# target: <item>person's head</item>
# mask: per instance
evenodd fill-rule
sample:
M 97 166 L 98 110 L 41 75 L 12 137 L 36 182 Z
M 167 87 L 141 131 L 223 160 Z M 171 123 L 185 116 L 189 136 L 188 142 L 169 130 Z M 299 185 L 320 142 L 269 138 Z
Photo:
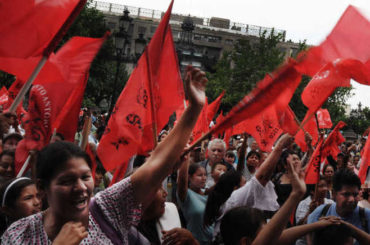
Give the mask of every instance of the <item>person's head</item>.
M 23 138 L 20 134 L 16 133 L 12 133 L 4 137 L 3 142 L 3 150 L 8 150 L 15 151 L 17 146 L 18 142 L 22 140 Z
M 220 231 L 223 241 L 225 245 L 248 244 L 252 244 L 253 240 L 254 240 L 264 224 L 266 223 L 262 210 L 243 206 L 245 207 L 239 207 L 232 209 L 225 214 L 221 221 Z
M 189 188 L 193 190 L 197 191 L 205 187 L 207 176 L 205 168 L 200 165 L 196 163 L 194 163 L 190 165 L 188 170 L 189 180 Z
M 361 186 L 361 182 L 358 176 L 353 172 L 347 169 L 343 169 L 336 172 L 333 177 L 333 196 L 336 203 L 337 213 L 342 216 L 348 216 L 353 212 L 357 205 L 359 198 L 359 191 Z
M 226 201 L 230 196 L 232 192 L 245 184 L 245 182 L 243 182 L 241 173 L 236 171 L 228 171 L 220 177 L 219 181 L 216 184 L 211 192 L 209 193 L 205 210 L 204 217 L 204 225 L 209 226 L 213 224 L 220 215 L 220 208 Z
M 354 171 L 355 169 L 355 167 L 353 163 L 351 162 L 353 161 L 349 161 L 347 164 L 347 169 L 351 170 L 349 171 Z
M 333 178 L 334 173 L 335 171 L 333 165 L 329 164 L 326 164 L 323 169 L 323 171 L 322 171 L 326 180 L 326 181 L 331 182 Z
M 158 189 L 153 199 L 148 206 L 144 207 L 143 217 L 143 220 L 147 220 L 158 219 L 164 214 L 165 210 L 165 204 L 166 198 L 168 194 L 166 190 L 162 187 Z
M 255 168 L 259 166 L 261 156 L 260 155 L 257 151 L 251 150 L 247 155 L 246 159 L 247 161 L 247 166 Z
M 1 187 L 0 192 L 0 199 L 2 203 L 1 209 L 11 221 L 15 221 L 19 219 L 36 213 L 41 211 L 41 203 L 35 183 L 29 178 L 21 177 L 23 178 L 18 178 L 9 180 Z
M 299 166 L 301 163 L 301 161 L 297 153 L 293 151 L 289 150 L 284 150 L 286 151 L 283 151 L 280 157 L 280 161 L 285 170 L 287 168 L 287 164 L 290 163 L 292 163 L 294 167 Z
M 221 162 L 216 162 L 218 163 L 214 163 L 211 170 L 211 175 L 215 182 L 216 183 L 217 183 L 221 175 L 225 173 L 227 170 L 227 165 L 225 163 Z
M 6 150 L 5 150 L 1 153 L 0 154 L 0 178 L 1 178 L 6 181 L 7 180 L 14 178 L 14 163 L 15 155 L 14 151 Z
M 328 185 L 325 177 L 320 175 L 319 181 L 317 185 L 317 192 L 317 196 L 319 200 L 324 200 L 325 196 L 326 197 L 328 189 Z M 315 187 L 316 185 L 307 185 L 307 189 L 309 190 L 311 196 L 314 196 L 315 192 Z
M 101 164 L 98 164 L 96 169 L 95 172 L 94 186 L 97 187 L 102 183 L 103 179 L 104 176 L 106 172 L 104 168 Z
M 64 139 L 64 138 L 63 134 L 59 133 L 56 133 L 55 135 L 51 137 L 50 143 L 53 143 L 57 141 L 63 141 Z
M 360 160 L 360 156 L 359 155 L 355 155 L 353 158 L 353 163 L 355 167 L 357 166 Z
M 257 140 L 253 140 L 250 147 L 252 151 L 258 151 L 259 149 L 258 145 L 256 141 Z
M 341 152 L 345 154 L 347 154 L 348 150 L 348 148 L 346 144 L 344 143 L 342 143 L 341 148 Z
M 344 224 L 339 224 L 341 225 L 336 225 L 326 226 L 325 228 L 319 229 L 316 230 L 313 235 L 313 245 L 325 245 L 329 244 L 342 245 L 352 245 L 353 243 L 352 233 L 350 228 Z
M 162 142 L 168 135 L 168 131 L 164 130 L 162 130 L 159 135 L 158 138 L 158 142 Z
M 213 165 L 213 163 L 218 162 L 223 160 L 226 150 L 226 145 L 224 141 L 222 139 L 216 138 L 209 142 L 208 147 L 208 156 L 210 164 L 211 165 Z
M 235 153 L 232 151 L 227 151 L 225 155 L 225 156 L 224 160 L 228 163 L 232 165 L 235 161 L 236 157 Z
M 93 190 L 94 184 L 91 171 L 91 160 L 88 155 L 77 146 L 69 142 L 63 141 L 59 141 L 48 145 L 40 151 L 37 158 L 36 175 L 40 189 L 46 194 L 46 198 L 48 202 L 51 215 L 56 218 L 60 222 L 64 223 L 70 221 L 84 221 L 88 219 L 90 198 Z
M 344 156 L 346 156 L 342 153 L 339 153 L 337 156 L 337 162 L 338 168 L 342 168 L 344 163 Z

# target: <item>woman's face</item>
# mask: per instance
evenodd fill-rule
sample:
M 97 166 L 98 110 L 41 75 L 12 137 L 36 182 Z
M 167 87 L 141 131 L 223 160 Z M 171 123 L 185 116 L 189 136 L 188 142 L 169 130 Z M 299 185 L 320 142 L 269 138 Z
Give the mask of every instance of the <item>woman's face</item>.
M 292 163 L 294 167 L 296 167 L 300 165 L 301 163 L 301 161 L 299 157 L 297 156 L 299 155 L 293 154 L 289 154 L 289 155 L 286 160 L 287 160 L 287 163 Z
M 0 159 L 0 175 L 4 180 L 8 180 L 12 178 L 14 178 L 14 158 L 11 156 L 7 155 L 3 155 Z
M 46 190 L 47 198 L 50 208 L 52 214 L 57 217 L 62 217 L 66 220 L 71 221 L 83 221 L 88 218 L 89 212 L 89 202 L 93 190 L 94 184 L 90 168 L 83 158 L 70 158 L 52 180 Z
M 26 217 L 39 212 L 41 211 L 41 201 L 36 186 L 33 184 L 27 186 L 23 188 L 19 196 L 16 200 L 14 207 L 11 208 L 12 212 L 11 216 L 15 218 L 17 220 L 21 218 Z
M 325 169 L 324 174 L 324 175 L 326 178 L 330 178 L 334 175 L 334 171 L 333 167 L 329 166 Z
M 203 167 L 199 167 L 194 174 L 190 176 L 189 181 L 190 179 L 190 187 L 196 189 L 201 189 L 205 187 L 207 177 L 205 169 Z
M 168 194 L 166 190 L 165 190 L 161 187 L 156 193 L 156 194 L 153 200 L 145 210 L 144 212 L 143 219 L 144 217 L 148 220 L 150 220 L 154 218 L 159 218 L 164 214 L 165 210 L 165 204 L 166 198 Z
M 321 197 L 321 199 L 325 198 L 328 190 L 328 186 L 326 181 L 324 180 L 320 180 L 318 184 L 318 195 L 320 199 Z

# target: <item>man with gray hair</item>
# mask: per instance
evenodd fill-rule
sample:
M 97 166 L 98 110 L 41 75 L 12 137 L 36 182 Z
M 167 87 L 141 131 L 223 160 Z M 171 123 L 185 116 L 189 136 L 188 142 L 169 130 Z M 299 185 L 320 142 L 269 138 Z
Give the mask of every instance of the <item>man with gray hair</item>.
M 206 169 L 207 177 L 206 188 L 208 188 L 212 187 L 213 183 L 214 183 L 211 174 L 213 164 L 220 162 L 224 162 L 224 158 L 226 151 L 226 145 L 224 141 L 221 139 L 217 138 L 212 140 L 211 140 L 208 145 L 208 159 L 205 160 L 199 163 L 202 166 Z M 230 164 L 226 164 L 228 168 L 229 171 L 232 167 L 233 168 Z

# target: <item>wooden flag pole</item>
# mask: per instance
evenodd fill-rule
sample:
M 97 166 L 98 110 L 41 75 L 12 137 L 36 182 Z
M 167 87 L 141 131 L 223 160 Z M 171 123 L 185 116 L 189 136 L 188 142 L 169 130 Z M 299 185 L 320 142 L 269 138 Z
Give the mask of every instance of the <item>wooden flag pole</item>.
M 22 177 L 29 164 L 31 157 L 31 155 L 29 154 L 21 169 L 17 175 L 16 178 Z
M 92 119 L 90 114 L 87 119 L 86 117 L 84 122 L 82 134 L 82 138 L 80 146 L 81 149 L 85 151 L 86 147 L 88 143 L 88 139 L 92 125 Z
M 31 75 L 27 81 L 23 86 L 17 95 L 13 102 L 9 108 L 9 112 L 14 114 L 18 106 L 24 97 L 27 92 L 30 88 L 33 82 L 36 78 L 39 73 L 45 64 L 48 58 L 48 56 L 43 56 L 33 71 Z

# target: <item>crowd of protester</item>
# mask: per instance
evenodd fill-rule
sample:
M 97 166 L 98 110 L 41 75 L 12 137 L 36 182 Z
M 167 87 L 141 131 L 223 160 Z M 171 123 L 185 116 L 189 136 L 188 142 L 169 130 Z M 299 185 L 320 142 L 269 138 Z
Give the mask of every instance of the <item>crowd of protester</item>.
M 132 158 L 126 172 L 126 177 L 110 186 L 114 173 L 106 171 L 96 155 L 97 166 L 93 177 L 91 158 L 80 147 L 84 120 L 91 115 L 93 124 L 89 137 L 89 145 L 95 154 L 106 123 L 106 116 L 83 109 L 74 142 L 66 142 L 60 134 L 53 135 L 52 143 L 35 153 L 31 168 L 21 177 L 15 177 L 15 150 L 24 133 L 15 116 L 5 113 L 0 114 L 1 153 L 0 158 L 0 199 L 1 203 L 0 224 L 2 244 L 227 244 L 370 244 L 370 182 L 361 183 L 357 174 L 362 160 L 360 153 L 366 142 L 365 137 L 357 142 L 345 142 L 340 146 L 341 153 L 335 157 L 330 157 L 322 163 L 322 173 L 317 185 L 306 185 L 304 181 L 304 171 L 314 149 L 310 148 L 303 154 L 294 143 L 292 135 L 283 134 L 276 143 L 270 153 L 261 151 L 256 142 L 246 134 L 235 136 L 228 142 L 215 138 L 207 140 L 187 154 L 183 154 L 201 109 L 205 102 L 205 74 L 197 69 L 192 69 L 190 78 L 185 81 L 188 93 L 189 105 L 174 127 L 164 129 L 158 137 L 160 144 L 147 156 L 137 155 Z M 307 145 L 312 146 L 308 134 L 306 138 Z

